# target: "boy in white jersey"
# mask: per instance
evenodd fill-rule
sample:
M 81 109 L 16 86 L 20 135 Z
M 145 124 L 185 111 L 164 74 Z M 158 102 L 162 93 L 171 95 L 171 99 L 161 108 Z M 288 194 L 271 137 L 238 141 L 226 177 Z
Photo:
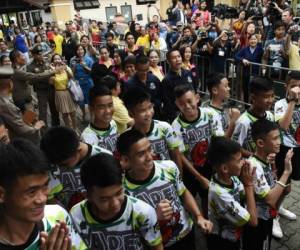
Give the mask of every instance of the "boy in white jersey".
M 251 124 L 257 120 L 261 118 L 265 118 L 271 121 L 274 121 L 274 116 L 270 110 L 272 106 L 274 99 L 273 81 L 266 77 L 256 76 L 250 81 L 249 86 L 249 91 L 250 95 L 249 97 L 251 105 L 250 108 L 243 113 L 236 122 L 234 131 L 232 137 L 232 139 L 238 142 L 243 148 L 243 156 L 248 157 L 252 155 L 255 151 L 255 144 L 252 139 L 251 134 Z
M 63 208 L 57 205 L 46 205 L 48 193 L 49 171 L 49 165 L 45 157 L 38 147 L 26 140 L 22 139 L 17 139 L 8 144 L 0 144 L 0 204 L 1 208 L 0 221 L 0 250 L 65 250 L 87 250 L 86 246 L 74 229 L 71 218 Z
M 182 170 L 182 165 L 181 154 L 179 148 L 182 142 L 177 136 L 170 124 L 166 122 L 161 121 L 157 120 L 153 120 L 154 110 L 150 94 L 143 89 L 138 87 L 135 87 L 130 89 L 125 93 L 124 98 L 124 103 L 128 110 L 130 115 L 134 120 L 134 124 L 133 128 L 145 134 L 148 138 L 151 143 L 152 148 L 155 155 L 155 159 L 160 160 L 172 160 L 176 163 L 180 170 Z
M 49 160 L 53 164 L 50 179 L 50 191 L 49 200 L 55 203 L 59 202 L 61 204 L 68 210 L 74 205 L 85 198 L 85 190 L 81 182 L 80 175 L 80 169 L 83 162 L 91 156 L 101 152 L 111 153 L 107 150 L 94 145 L 94 146 L 81 142 L 74 131 L 65 127 L 54 127 L 49 129 L 42 138 L 40 146 Z
M 292 162 L 294 166 L 293 171 L 291 175 L 291 179 L 296 180 L 300 180 L 300 167 L 298 167 L 300 163 L 300 73 L 295 71 L 289 72 L 288 79 L 286 85 L 286 97 L 276 102 L 274 109 L 275 115 L 275 119 L 279 124 L 281 131 L 282 142 L 280 150 L 276 157 L 276 166 L 278 170 L 278 174 L 282 174 L 284 167 L 284 160 L 286 153 L 290 148 L 294 148 L 294 155 L 292 159 Z
M 111 91 L 105 86 L 99 84 L 90 89 L 89 96 L 89 105 L 90 111 L 92 118 L 91 122 L 83 131 L 81 136 L 83 141 L 91 145 L 96 145 L 115 153 L 116 149 L 116 143 L 118 136 L 118 131 L 116 122 L 112 118 L 114 110 L 113 105 L 113 101 Z
M 211 110 L 213 115 L 217 116 L 221 119 L 223 129 L 227 138 L 231 138 L 235 125 L 236 120 L 240 117 L 240 111 L 235 108 L 225 108 L 225 102 L 229 99 L 230 95 L 230 89 L 228 80 L 223 73 L 216 73 L 210 75 L 206 81 L 206 85 L 210 94 L 210 100 L 201 106 L 206 107 Z
M 162 241 L 156 214 L 154 209 L 149 205 L 142 201 L 133 197 L 125 195 L 122 185 L 122 171 L 119 162 L 110 155 L 105 153 L 101 153 L 88 159 L 83 165 L 81 171 L 81 176 L 83 184 L 87 191 L 87 199 L 74 206 L 71 210 L 71 214 L 75 224 L 81 236 L 85 241 L 90 249 L 113 250 L 113 249 L 124 250 L 142 250 L 146 249 L 159 250 L 163 250 Z
M 253 183 L 256 196 L 256 201 L 258 221 L 258 226 L 254 228 L 246 227 L 244 232 L 243 243 L 243 250 L 271 250 L 271 244 L 273 218 L 277 215 L 277 211 L 284 197 L 289 190 L 289 186 L 287 184 L 288 179 L 292 172 L 292 166 L 291 159 L 293 155 L 293 151 L 291 148 L 286 154 L 284 166 L 284 170 L 278 182 L 275 180 L 272 171 L 272 167 L 267 157 L 272 153 L 278 153 L 280 149 L 280 133 L 277 124 L 265 119 L 260 119 L 252 124 L 252 138 L 256 145 L 256 150 L 254 155 L 249 158 L 251 165 L 256 168 L 255 178 Z
M 209 219 L 214 223 L 213 234 L 208 236 L 208 250 L 215 250 L 219 249 L 226 250 L 240 250 L 241 244 L 241 236 L 243 228 L 246 224 L 253 226 L 257 226 L 257 215 L 254 195 L 253 180 L 254 171 L 249 164 L 242 159 L 241 146 L 236 142 L 229 139 L 220 137 L 213 139 L 209 147 L 207 159 L 216 171 L 211 180 L 209 190 Z M 247 208 L 242 207 L 245 199 Z
M 201 198 L 203 212 L 207 215 L 207 205 L 209 180 L 211 176 L 212 170 L 206 163 L 206 153 L 212 136 L 224 136 L 224 132 L 219 118 L 213 115 L 209 109 L 201 107 L 197 107 L 200 99 L 199 95 L 194 92 L 193 88 L 187 85 L 179 85 L 174 88 L 175 98 L 175 102 L 181 113 L 173 122 L 172 125 L 176 133 L 183 142 L 183 143 L 180 149 L 183 154 L 182 158 L 183 160 L 183 181 L 188 190 L 195 196 L 198 192 Z
M 191 250 L 195 249 L 195 245 L 194 233 L 192 229 L 193 223 L 189 214 L 193 216 L 196 224 L 205 232 L 210 232 L 212 227 L 212 223 L 204 219 L 200 211 L 194 198 L 186 188 L 182 182 L 179 171 L 175 163 L 171 161 L 153 161 L 151 145 L 146 136 L 137 130 L 129 130 L 120 135 L 117 145 L 121 158 L 121 163 L 126 170 L 124 181 L 124 185 L 126 192 L 135 197 L 143 200 L 156 209 L 165 248 L 174 250 L 179 249 L 187 249 Z

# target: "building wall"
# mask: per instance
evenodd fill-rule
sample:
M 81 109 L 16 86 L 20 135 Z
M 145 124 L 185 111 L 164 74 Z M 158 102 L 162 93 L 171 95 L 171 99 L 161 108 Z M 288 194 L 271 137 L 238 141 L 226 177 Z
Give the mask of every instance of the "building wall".
M 133 17 L 138 14 L 142 14 L 144 19 L 140 22 L 144 24 L 147 23 L 147 9 L 148 9 L 147 5 L 136 5 L 136 0 L 100 0 L 100 8 L 96 9 L 92 9 L 82 10 L 80 12 L 82 17 L 88 19 L 94 19 L 98 21 L 101 21 L 106 22 L 106 16 L 105 7 L 117 6 L 117 12 L 121 13 L 121 5 L 125 5 L 125 2 L 127 5 L 131 5 L 132 9 L 132 15 Z M 154 7 L 150 7 L 150 17 L 157 13 Z M 169 0 L 157 0 L 156 4 L 155 4 L 159 9 L 160 7 L 160 1 L 164 1 L 166 2 Z M 74 14 L 74 6 L 72 6 L 72 10 Z

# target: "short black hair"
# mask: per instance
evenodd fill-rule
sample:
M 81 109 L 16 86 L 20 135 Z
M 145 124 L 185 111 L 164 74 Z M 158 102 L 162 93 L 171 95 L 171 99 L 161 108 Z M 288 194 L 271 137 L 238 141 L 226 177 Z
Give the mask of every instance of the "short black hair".
M 270 78 L 261 76 L 256 76 L 250 81 L 249 86 L 250 84 L 249 91 L 250 93 L 255 95 L 257 94 L 264 93 L 268 91 L 273 90 L 273 82 Z
M 128 64 L 134 64 L 135 66 L 136 62 L 136 57 L 134 55 L 130 55 L 125 58 L 123 63 L 124 67 Z
M 16 58 L 20 55 L 22 54 L 19 50 L 15 49 L 11 51 L 9 55 L 9 57 L 13 65 L 16 63 Z
M 141 87 L 136 86 L 134 87 L 130 87 L 125 93 L 123 97 L 124 104 L 128 110 L 132 110 L 137 105 L 144 102 L 145 101 L 151 101 L 151 97 L 149 93 Z
M 287 84 L 289 84 L 291 80 L 300 80 L 300 72 L 298 71 L 289 71 L 288 74 L 287 80 Z
M 226 76 L 222 73 L 213 73 L 215 74 L 210 74 L 207 79 L 206 81 L 206 85 L 208 90 L 210 93 L 211 95 L 212 91 L 212 88 L 218 86 L 220 83 L 222 79 L 226 78 Z
M 112 37 L 114 40 L 114 34 L 110 32 L 107 32 L 105 35 L 106 40 L 108 37 Z
M 207 154 L 207 160 L 210 165 L 215 168 L 216 168 L 227 162 L 232 159 L 232 156 L 242 150 L 241 145 L 235 141 L 232 140 L 224 137 L 213 137 L 208 149 Z
M 279 129 L 278 125 L 274 122 L 268 120 L 264 118 L 260 119 L 259 119 L 253 123 L 252 122 L 251 129 L 251 135 L 254 142 L 259 139 L 263 139 L 269 133 L 274 130 L 275 130 Z
M 108 187 L 114 185 L 118 185 L 118 184 L 122 185 L 122 172 L 120 164 L 112 155 L 105 153 L 99 153 L 87 159 L 84 163 L 81 168 L 81 178 L 83 185 L 89 193 L 94 186 L 102 188 Z
M 117 141 L 117 148 L 118 152 L 122 155 L 128 155 L 130 151 L 131 146 L 140 140 L 147 137 L 144 134 L 139 131 L 135 129 L 131 129 L 126 131 L 120 135 Z
M 285 25 L 282 21 L 278 20 L 280 21 L 276 21 L 274 25 L 274 30 L 278 29 L 280 27 L 285 27 Z
M 166 54 L 166 59 L 169 61 L 171 54 L 175 51 L 177 51 L 179 53 L 181 52 L 177 49 L 173 48 L 169 50 Z
M 80 142 L 78 137 L 74 130 L 69 128 L 60 126 L 61 127 L 53 127 L 48 130 L 41 139 L 40 146 L 42 150 L 50 161 L 52 163 L 56 164 L 66 160 L 73 156 L 77 152 Z
M 137 64 L 144 65 L 149 63 L 149 58 L 147 56 L 143 55 L 138 55 L 136 58 L 136 66 Z
M 108 75 L 104 77 L 100 80 L 100 84 L 102 84 L 102 85 L 107 87 L 110 90 L 112 90 L 116 88 L 117 86 L 117 81 L 116 77 L 115 77 L 111 75 Z
M 89 37 L 90 36 L 85 35 L 81 36 L 80 41 L 81 43 L 83 39 L 86 38 L 89 40 L 90 40 Z
M 186 93 L 190 91 L 194 93 L 195 93 L 195 91 L 193 87 L 189 84 L 179 84 L 181 85 L 177 85 L 174 89 L 174 93 L 175 99 L 179 98 L 185 94 Z
M 17 138 L 9 144 L 4 144 L 0 143 L 0 185 L 6 188 L 11 188 L 19 176 L 20 177 L 29 175 L 40 174 L 47 174 L 50 169 L 49 163 L 46 158 L 42 151 L 35 145 L 31 142 L 25 139 Z
M 106 86 L 102 84 L 96 84 L 90 89 L 89 94 L 89 101 L 91 106 L 92 106 L 94 101 L 97 98 L 95 97 L 103 96 L 112 95 L 111 90 Z

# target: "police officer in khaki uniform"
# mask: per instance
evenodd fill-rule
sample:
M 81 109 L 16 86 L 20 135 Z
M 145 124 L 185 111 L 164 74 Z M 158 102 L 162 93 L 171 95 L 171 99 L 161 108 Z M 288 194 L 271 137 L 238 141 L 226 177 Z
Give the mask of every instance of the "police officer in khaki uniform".
M 6 127 L 8 128 L 10 137 L 12 139 L 16 137 L 20 137 L 28 139 L 35 143 L 39 143 L 39 132 L 41 128 L 45 125 L 43 121 L 38 121 L 31 125 L 26 124 L 23 120 L 21 111 L 13 102 L 11 96 L 11 92 L 13 87 L 13 83 L 11 79 L 14 71 L 11 67 L 7 66 L 2 66 L 0 69 L 0 113 Z
M 39 119 L 44 121 L 47 126 L 47 109 L 49 103 L 50 110 L 51 116 L 52 126 L 59 126 L 59 114 L 56 109 L 55 102 L 55 94 L 54 87 L 49 84 L 49 78 L 41 78 L 35 81 L 34 81 L 33 85 L 34 89 L 37 94 L 39 114 Z M 27 71 L 37 74 L 43 73 L 51 69 L 49 63 L 44 60 L 43 51 L 41 45 L 36 45 L 32 50 L 33 59 L 32 63 L 27 66 Z

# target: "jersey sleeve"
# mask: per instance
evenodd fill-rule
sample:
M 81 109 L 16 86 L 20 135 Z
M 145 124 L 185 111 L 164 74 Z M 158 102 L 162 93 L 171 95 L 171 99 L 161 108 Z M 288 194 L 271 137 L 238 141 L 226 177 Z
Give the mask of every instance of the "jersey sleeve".
M 186 190 L 186 188 L 183 182 L 179 169 L 174 162 L 174 167 L 175 177 L 176 185 L 178 196 L 182 196 L 183 194 Z
M 166 123 L 164 123 L 164 132 L 167 143 L 169 149 L 173 150 L 177 148 L 179 148 L 182 143 L 182 142 L 179 137 L 174 130 L 170 124 Z
M 212 136 L 219 137 L 220 135 L 220 137 L 225 135 L 222 124 L 221 120 L 219 116 L 213 115 L 213 113 L 209 111 L 209 114 L 212 124 L 211 123 L 212 129 Z
M 275 121 L 277 122 L 284 116 L 286 111 L 286 107 L 282 101 L 280 100 L 276 102 L 274 106 Z
M 97 135 L 88 128 L 87 128 L 82 132 L 81 137 L 82 141 L 88 144 L 93 145 L 98 145 L 98 140 Z
M 173 130 L 176 135 L 176 136 L 181 143 L 180 143 L 179 147 L 179 151 L 182 153 L 184 153 L 186 150 L 183 139 L 181 131 L 181 127 L 177 120 L 176 118 L 172 124 L 172 126 Z
M 63 190 L 63 186 L 56 174 L 56 172 L 50 172 L 49 177 L 49 182 L 48 186 L 49 190 L 48 200 L 52 200 L 54 198 Z M 59 171 L 59 169 L 56 170 Z
M 248 131 L 246 125 L 240 121 L 238 120 L 235 126 L 234 132 L 233 132 L 232 136 L 232 140 L 236 141 L 237 142 L 242 146 L 244 145 L 244 141 L 246 140 Z
M 271 189 L 265 177 L 264 172 L 264 171 L 261 166 L 256 164 L 257 165 L 253 165 L 256 167 L 256 173 L 254 179 L 254 187 L 256 196 L 260 198 L 261 199 L 265 198 L 267 196 Z
M 140 200 L 137 201 L 141 204 L 141 205 L 139 213 L 137 216 L 137 222 L 140 226 L 140 229 L 142 236 L 147 244 L 150 246 L 156 246 L 162 243 L 162 239 L 159 226 L 155 209 L 146 203 Z
M 210 201 L 210 204 L 214 204 L 213 206 L 215 209 L 215 213 L 220 217 L 227 220 L 228 221 L 234 225 L 238 227 L 240 227 L 246 224 L 250 219 L 250 215 L 248 211 L 243 207 L 242 207 L 240 203 L 235 200 L 234 199 L 230 194 L 226 192 L 227 193 L 223 192 L 225 193 L 214 194 L 214 198 Z
M 53 205 L 50 207 L 55 207 L 56 213 L 51 212 L 47 219 L 49 219 L 52 223 L 50 224 L 54 225 L 58 222 L 65 222 L 67 227 L 69 231 L 69 237 L 71 238 L 72 244 L 72 250 L 88 250 L 88 248 L 82 239 L 77 231 L 76 231 L 71 217 L 66 210 L 61 207 L 57 205 Z

